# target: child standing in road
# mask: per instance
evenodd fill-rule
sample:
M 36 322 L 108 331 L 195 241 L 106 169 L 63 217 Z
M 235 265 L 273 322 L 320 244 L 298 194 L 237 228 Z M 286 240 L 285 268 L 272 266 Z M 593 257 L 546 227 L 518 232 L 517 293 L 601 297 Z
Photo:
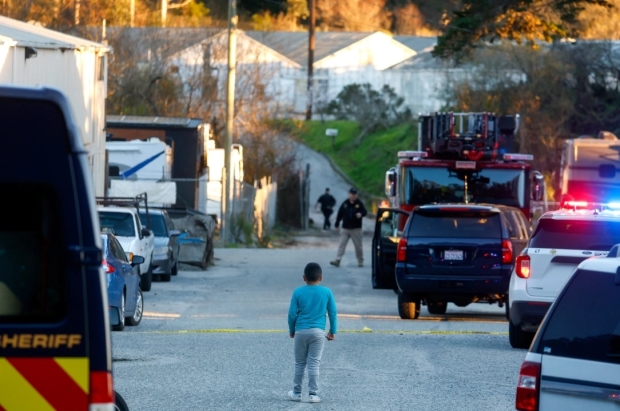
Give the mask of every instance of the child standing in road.
M 305 267 L 303 279 L 307 284 L 296 289 L 292 296 L 288 317 L 290 337 L 294 339 L 295 368 L 294 387 L 288 394 L 289 400 L 301 402 L 302 383 L 305 370 L 307 365 L 309 381 L 309 402 L 316 403 L 321 401 L 318 395 L 319 368 L 325 341 L 334 340 L 337 329 L 337 315 L 335 299 L 330 289 L 319 285 L 322 280 L 322 268 L 316 263 L 310 263 Z M 329 333 L 325 336 L 326 318 L 326 311 L 329 317 L 330 323 Z

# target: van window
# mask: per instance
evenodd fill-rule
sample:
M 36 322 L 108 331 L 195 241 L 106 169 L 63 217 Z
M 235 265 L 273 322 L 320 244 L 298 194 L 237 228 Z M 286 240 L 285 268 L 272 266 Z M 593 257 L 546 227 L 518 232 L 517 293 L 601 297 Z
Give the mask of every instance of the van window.
M 115 236 L 135 237 L 135 230 L 133 216 L 131 213 L 121 212 L 113 212 L 99 211 L 100 223 L 102 229 L 109 229 Z
M 529 248 L 552 248 L 581 250 L 608 251 L 616 244 L 620 243 L 620 222 L 612 221 L 586 221 L 546 219 L 539 219 L 537 227 L 530 241 Z
M 542 354 L 578 359 L 612 363 L 620 363 L 620 286 L 615 285 L 615 274 L 604 273 L 585 270 L 578 270 L 552 313 L 543 334 L 537 351 Z
M 57 322 L 66 316 L 68 306 L 63 251 L 63 244 L 61 218 L 57 201 L 54 191 L 51 187 L 33 184 L 29 185 L 0 184 L 0 191 L 5 199 L 12 199 L 3 203 L 3 211 L 0 215 L 0 323 L 37 323 Z
M 413 217 L 409 227 L 408 237 L 436 237 L 459 238 L 499 238 L 502 236 L 501 231 L 500 213 L 480 212 L 416 212 Z

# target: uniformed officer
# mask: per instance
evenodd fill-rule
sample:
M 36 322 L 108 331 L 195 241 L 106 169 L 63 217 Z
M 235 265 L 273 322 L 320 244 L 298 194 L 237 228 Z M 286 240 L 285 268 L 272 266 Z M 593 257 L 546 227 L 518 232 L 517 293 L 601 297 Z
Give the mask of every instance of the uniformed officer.
M 319 197 L 315 205 L 315 209 L 317 209 L 319 205 L 324 216 L 324 222 L 323 229 L 327 230 L 331 227 L 330 218 L 331 214 L 333 213 L 333 209 L 336 204 L 336 200 L 330 193 L 330 189 L 326 187 L 325 193 Z
M 329 263 L 336 267 L 340 267 L 340 262 L 350 238 L 354 245 L 359 268 L 363 266 L 362 231 L 362 218 L 368 214 L 362 201 L 358 199 L 358 191 L 354 188 L 349 189 L 349 198 L 343 202 L 338 211 L 335 227 L 338 231 L 341 220 L 343 222 L 340 232 L 340 242 L 337 256 L 335 260 Z

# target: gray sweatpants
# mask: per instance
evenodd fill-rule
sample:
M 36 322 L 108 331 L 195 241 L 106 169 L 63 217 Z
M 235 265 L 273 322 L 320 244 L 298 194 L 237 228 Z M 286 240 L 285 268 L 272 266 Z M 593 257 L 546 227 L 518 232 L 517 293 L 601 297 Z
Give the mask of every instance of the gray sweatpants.
M 348 243 L 349 239 L 351 239 L 354 245 L 356 256 L 359 264 L 363 264 L 363 259 L 362 236 L 363 236 L 362 229 L 346 229 L 342 228 L 340 231 L 340 241 L 336 259 L 336 261 L 340 261 L 345 253 L 346 247 Z
M 301 330 L 295 332 L 294 343 L 295 365 L 294 393 L 302 393 L 302 384 L 305 370 L 308 369 L 309 389 L 309 394 L 318 394 L 319 368 L 323 350 L 326 339 L 325 335 L 325 331 L 318 328 L 313 328 L 309 329 Z

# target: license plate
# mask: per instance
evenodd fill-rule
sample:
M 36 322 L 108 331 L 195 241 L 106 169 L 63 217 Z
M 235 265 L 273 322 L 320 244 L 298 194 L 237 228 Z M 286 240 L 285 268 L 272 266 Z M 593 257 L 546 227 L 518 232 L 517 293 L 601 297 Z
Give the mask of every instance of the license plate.
M 444 253 L 444 259 L 453 261 L 456 260 L 463 260 L 463 251 L 461 250 L 446 250 Z

